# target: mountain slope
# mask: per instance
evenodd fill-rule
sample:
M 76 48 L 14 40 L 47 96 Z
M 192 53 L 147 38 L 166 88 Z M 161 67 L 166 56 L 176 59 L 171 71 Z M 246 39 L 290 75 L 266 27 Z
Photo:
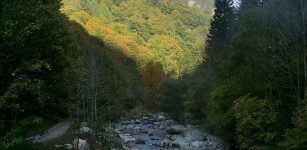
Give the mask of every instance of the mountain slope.
M 176 3 L 179 1 L 165 0 L 151 0 L 147 1 L 139 0 L 63 0 L 63 8 L 60 10 L 67 15 L 70 19 L 79 23 L 92 35 L 102 40 L 107 47 L 125 55 L 132 59 L 136 64 L 139 70 L 149 61 L 153 61 L 163 65 L 163 70 L 170 76 L 175 78 L 179 77 L 184 73 L 193 71 L 202 61 L 202 56 L 200 55 L 204 50 L 204 42 L 211 16 L 210 11 L 206 12 L 196 7 L 189 7 L 186 5 Z

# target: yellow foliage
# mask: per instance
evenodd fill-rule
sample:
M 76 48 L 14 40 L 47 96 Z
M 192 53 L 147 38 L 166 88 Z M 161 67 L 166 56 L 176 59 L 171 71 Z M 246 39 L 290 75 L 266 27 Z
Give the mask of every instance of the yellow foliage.
M 165 72 L 176 74 L 175 76 L 178 76 L 181 68 L 181 59 L 185 59 L 183 55 L 189 54 L 186 57 L 193 57 L 193 59 L 185 58 L 189 59 L 186 66 L 196 66 L 199 62 L 195 55 L 184 53 L 186 51 L 196 51 L 199 46 L 194 45 L 203 45 L 203 38 L 199 38 L 198 31 L 202 30 L 202 26 L 198 26 L 198 28 L 192 29 L 188 28 L 182 20 L 187 21 L 185 15 L 190 12 L 190 8 L 175 4 L 173 0 L 160 0 L 158 6 L 159 7 L 153 6 L 150 2 L 142 0 L 136 0 L 124 1 L 116 4 L 109 0 L 99 0 L 96 8 L 97 3 L 90 3 L 86 6 L 79 0 L 62 0 L 64 5 L 61 9 L 61 12 L 69 16 L 69 18 L 81 24 L 91 35 L 96 36 L 102 39 L 106 46 L 118 50 L 136 62 L 139 67 L 141 67 L 150 61 L 158 62 L 162 64 Z M 191 11 L 192 13 L 196 11 Z
M 181 15 L 181 13 L 177 10 L 173 10 L 171 14 L 173 17 L 176 17 Z
M 125 25 L 121 23 L 118 22 L 114 23 L 110 24 L 110 25 L 112 29 L 120 34 L 124 35 L 128 35 L 129 33 L 129 31 L 127 30 Z
M 106 27 L 102 27 L 101 30 L 104 35 L 106 35 L 106 36 L 115 34 L 113 30 L 110 28 Z
M 102 25 L 102 22 L 98 19 L 94 17 L 92 17 L 85 25 L 85 27 L 90 34 L 96 34 L 97 31 L 99 31 Z
M 142 57 L 152 58 L 153 56 L 153 51 L 149 48 L 144 46 L 140 46 L 139 49 L 139 55 L 144 56 Z
M 103 4 L 107 1 L 105 0 L 100 0 L 99 3 L 99 4 Z
M 77 22 L 83 25 L 85 25 L 87 21 L 91 18 L 92 18 L 88 13 L 82 10 L 80 11 L 75 12 L 70 16 L 70 20 L 72 20 Z
M 123 51 L 124 53 L 128 54 L 129 49 L 128 45 L 127 45 L 129 41 L 128 42 L 128 38 L 127 40 L 124 36 L 118 35 L 115 37 L 116 42 L 120 47 Z

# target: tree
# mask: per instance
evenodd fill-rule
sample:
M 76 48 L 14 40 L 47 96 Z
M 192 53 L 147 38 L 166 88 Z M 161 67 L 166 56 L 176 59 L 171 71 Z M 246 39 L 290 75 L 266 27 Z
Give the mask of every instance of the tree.
M 232 5 L 232 0 L 215 0 L 215 11 L 210 27 L 208 37 L 206 41 L 205 56 L 205 61 L 198 69 L 197 76 L 202 76 L 198 79 L 201 84 L 202 85 L 196 86 L 198 92 L 195 92 L 194 96 L 190 103 L 194 103 L 198 101 L 202 101 L 202 105 L 198 105 L 199 109 L 203 109 L 205 106 L 206 116 L 203 117 L 208 117 L 219 118 L 212 116 L 212 112 L 217 113 L 223 118 L 227 118 L 228 109 L 232 106 L 226 108 L 222 111 L 218 111 L 213 108 L 222 106 L 224 102 L 217 102 L 212 105 L 215 100 L 212 95 L 217 91 L 215 90 L 219 88 L 224 89 L 223 87 L 227 87 L 229 85 L 221 85 L 221 83 L 229 77 L 229 73 L 224 67 L 226 63 L 225 61 L 228 56 L 230 52 L 231 46 L 231 42 L 233 37 L 235 25 L 235 17 L 234 9 Z M 217 125 L 215 123 L 222 122 L 226 125 L 228 122 L 224 120 L 214 119 L 218 120 L 212 124 Z M 229 102 L 226 103 L 229 104 Z
M 71 102 L 75 100 L 74 94 L 76 81 L 79 77 L 79 57 L 78 46 L 70 27 L 69 21 L 64 15 L 59 13 L 60 5 L 59 1 L 6 1 L 1 5 L 0 44 L 1 49 L 0 54 L 1 60 L 0 64 L 1 88 L 0 92 L 1 114 L 6 114 L 0 119 L 4 119 L 6 130 L 7 131 L 14 125 L 30 117 L 61 116 L 68 113 Z
M 305 107 L 301 107 L 297 109 L 298 110 L 294 113 L 294 117 L 292 119 L 294 126 L 294 128 L 288 129 L 287 130 L 285 134 L 285 140 L 280 143 L 281 147 L 284 149 L 296 150 L 299 149 L 306 149 L 307 147 L 307 143 L 306 139 L 307 135 L 307 128 L 306 130 L 307 124 L 307 109 L 303 108 Z
M 208 38 L 206 42 L 206 65 L 208 70 L 209 68 L 208 72 L 215 72 L 215 76 L 219 71 L 223 74 L 222 70 L 216 70 L 218 69 L 220 64 L 225 57 L 226 57 L 228 53 L 230 48 L 230 44 L 234 33 L 235 17 L 233 5 L 233 1 L 231 0 L 216 0 L 215 3 L 215 12 L 210 26 Z
M 169 74 L 173 77 L 177 78 L 180 76 L 181 70 L 180 62 L 183 58 L 183 50 L 180 46 L 178 41 L 175 39 L 169 36 L 161 35 L 156 35 L 158 36 L 153 36 L 149 41 L 149 47 L 153 49 L 154 56 L 154 60 L 162 64 L 163 66 L 164 71 Z
M 156 99 L 157 101 L 157 109 L 161 111 L 167 113 L 176 120 L 183 121 L 185 112 L 184 110 L 184 106 L 185 100 L 187 96 L 187 87 L 184 81 L 176 80 L 168 78 L 166 78 L 166 79 L 162 81 L 161 88 L 161 89 Z
M 215 0 L 215 11 L 210 27 L 208 37 L 206 41 L 205 54 L 205 62 L 200 66 L 201 70 L 205 70 L 205 72 L 200 72 L 203 76 L 203 83 L 207 90 L 204 92 L 203 97 L 208 98 L 210 97 L 210 92 L 224 79 L 228 76 L 227 70 L 222 69 L 225 63 L 224 61 L 228 55 L 230 51 L 231 46 L 230 46 L 234 32 L 235 18 L 234 9 L 232 5 L 233 4 L 232 0 Z M 208 99 L 205 100 L 208 101 Z
M 283 139 L 284 130 L 288 128 L 293 129 L 293 123 L 290 121 L 297 108 L 306 109 L 305 102 L 305 75 L 306 71 L 305 66 L 305 48 L 306 38 L 305 23 L 306 4 L 301 1 L 287 1 L 269 0 L 260 7 L 249 8 L 249 11 L 243 11 L 240 15 L 238 25 L 232 38 L 228 50 L 225 57 L 220 57 L 216 55 L 215 59 L 222 58 L 217 64 L 213 64 L 212 68 L 205 71 L 212 71 L 211 76 L 206 73 L 204 83 L 212 87 L 205 97 L 209 99 L 206 109 L 208 110 L 207 116 L 207 120 L 215 126 L 215 130 L 224 137 L 228 137 L 229 143 L 237 143 L 243 149 L 274 148 L 278 149 L 276 140 Z M 294 138 L 304 136 L 303 129 L 299 129 L 302 134 L 295 132 L 289 134 Z M 250 115 L 264 115 L 255 117 L 253 119 L 247 120 Z M 294 144 L 299 147 L 304 145 L 300 141 Z M 230 138 L 234 136 L 234 127 L 237 127 L 235 138 Z M 269 128 L 272 124 L 276 124 L 275 129 Z M 238 114 L 234 114 L 233 109 L 237 109 Z M 245 95 L 250 95 L 249 97 L 241 99 Z M 216 82 L 213 84 L 209 83 L 212 80 Z M 264 101 L 266 106 L 261 106 Z M 293 142 L 288 137 L 289 143 Z M 243 107 L 238 105 L 247 105 Z
M 265 0 L 241 0 L 240 9 L 241 10 L 243 11 L 248 10 L 255 7 L 260 6 L 262 5 L 264 1 L 267 1 Z
M 150 61 L 143 67 L 141 80 L 143 88 L 144 88 L 145 92 L 145 106 L 147 106 L 149 108 L 154 108 L 152 107 L 156 105 L 155 104 L 154 100 L 160 88 L 160 84 L 162 80 L 165 76 L 165 74 L 163 71 L 162 65 L 158 63 L 153 63 L 155 62 Z

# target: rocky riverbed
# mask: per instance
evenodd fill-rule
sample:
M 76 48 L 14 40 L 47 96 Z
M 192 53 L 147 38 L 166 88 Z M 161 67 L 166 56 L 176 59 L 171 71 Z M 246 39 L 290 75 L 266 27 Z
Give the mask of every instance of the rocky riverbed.
M 122 150 L 120 149 L 129 150 L 176 150 L 174 149 L 183 150 L 221 150 L 228 149 L 228 146 L 222 140 L 217 137 L 202 131 L 191 125 L 180 125 L 175 121 L 171 119 L 163 113 L 156 114 L 136 115 L 132 117 L 120 119 L 118 122 L 111 124 L 106 128 L 106 130 L 111 139 L 119 141 L 119 146 L 118 146 L 112 150 Z

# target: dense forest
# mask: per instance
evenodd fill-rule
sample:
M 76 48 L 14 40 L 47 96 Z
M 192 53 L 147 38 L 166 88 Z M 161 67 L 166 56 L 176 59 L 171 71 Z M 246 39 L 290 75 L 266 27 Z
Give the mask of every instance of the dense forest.
M 242 0 L 239 10 L 234 8 L 231 0 L 217 0 L 215 3 L 215 13 L 211 23 L 210 29 L 206 43 L 205 61 L 198 69 L 195 74 L 189 74 L 184 81 L 189 85 L 186 109 L 192 116 L 200 119 L 211 128 L 216 134 L 220 135 L 231 144 L 234 149 L 306 149 L 306 129 L 307 125 L 306 86 L 307 80 L 306 75 L 306 21 L 307 3 L 302 0 Z
M 74 120 L 73 130 L 65 135 L 71 141 L 71 135 L 87 139 L 91 145 L 91 149 L 110 149 L 114 143 L 109 142 L 105 126 L 132 114 L 164 112 L 181 124 L 193 124 L 221 138 L 231 149 L 254 150 L 271 150 L 283 149 L 296 150 L 307 149 L 307 2 L 303 0 L 241 0 L 236 6 L 233 0 L 1 0 L 0 5 L 0 140 L 0 149 L 7 150 L 44 149 L 54 149 L 54 143 L 34 143 L 28 138 L 43 132 L 54 124 L 67 118 Z M 78 129 L 85 121 L 96 133 L 90 136 L 75 134 L 74 128 Z

